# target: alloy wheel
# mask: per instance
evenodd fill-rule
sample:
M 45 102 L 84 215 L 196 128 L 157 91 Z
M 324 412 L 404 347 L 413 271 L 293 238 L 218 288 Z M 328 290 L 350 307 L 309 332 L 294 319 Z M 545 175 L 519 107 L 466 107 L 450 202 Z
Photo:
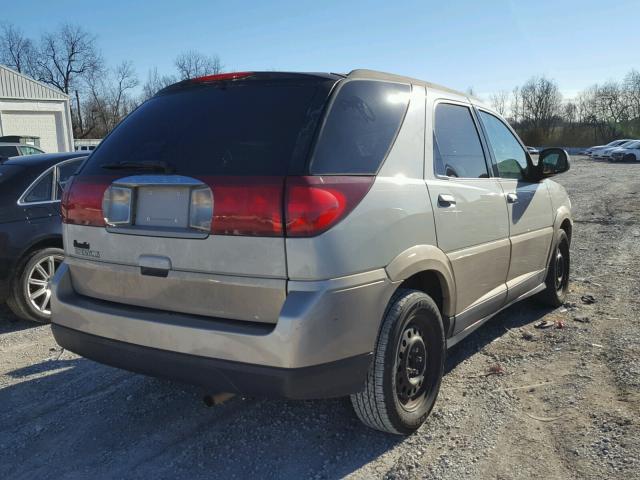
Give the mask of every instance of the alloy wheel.
M 45 316 L 50 316 L 51 290 L 50 282 L 59 266 L 63 262 L 64 257 L 60 255 L 49 255 L 41 259 L 33 265 L 26 278 L 25 293 L 30 307 L 38 313 Z

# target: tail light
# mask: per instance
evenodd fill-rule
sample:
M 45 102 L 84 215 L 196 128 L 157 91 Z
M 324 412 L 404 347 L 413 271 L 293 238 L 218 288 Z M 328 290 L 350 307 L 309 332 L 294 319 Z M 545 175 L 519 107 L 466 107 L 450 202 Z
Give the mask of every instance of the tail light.
M 92 226 L 105 226 L 105 221 L 102 208 L 105 192 L 116 177 L 112 176 L 84 176 L 80 177 L 72 177 L 72 179 L 64 190 L 61 206 L 62 219 L 64 223 Z
M 106 189 L 103 195 L 102 208 L 102 213 L 105 223 L 110 226 L 123 225 L 131 225 L 131 211 L 133 196 L 133 191 L 130 187 L 112 186 Z
M 190 194 L 189 221 L 189 227 L 197 230 L 201 230 L 208 233 L 211 229 L 213 211 L 213 196 L 210 187 L 202 187 L 193 189 Z
M 312 237 L 327 231 L 350 213 L 359 203 L 373 184 L 375 176 L 298 176 L 286 177 L 204 177 L 199 179 L 207 185 L 191 190 L 189 214 L 189 228 L 208 231 L 216 235 L 231 235 L 281 237 Z M 64 193 L 62 201 L 63 223 L 94 226 L 130 224 L 132 207 L 135 196 L 131 189 L 111 186 L 117 176 L 85 176 L 74 178 Z
M 369 190 L 375 177 L 371 176 L 305 176 L 287 178 L 285 207 L 286 217 L 286 236 L 291 237 L 308 237 L 317 235 L 327 230 L 337 223 L 356 207 Z
M 282 204 L 284 177 L 260 177 L 203 177 L 202 180 L 213 190 L 213 217 L 211 227 L 211 233 L 221 235 L 274 236 L 283 236 Z

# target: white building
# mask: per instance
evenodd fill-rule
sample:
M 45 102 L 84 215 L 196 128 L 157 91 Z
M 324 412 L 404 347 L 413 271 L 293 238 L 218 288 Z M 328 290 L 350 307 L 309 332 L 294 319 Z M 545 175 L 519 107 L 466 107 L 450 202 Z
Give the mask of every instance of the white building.
M 15 135 L 39 138 L 39 147 L 46 152 L 57 152 L 70 151 L 74 149 L 69 97 L 61 92 L 4 66 L 0 65 L 0 136 Z

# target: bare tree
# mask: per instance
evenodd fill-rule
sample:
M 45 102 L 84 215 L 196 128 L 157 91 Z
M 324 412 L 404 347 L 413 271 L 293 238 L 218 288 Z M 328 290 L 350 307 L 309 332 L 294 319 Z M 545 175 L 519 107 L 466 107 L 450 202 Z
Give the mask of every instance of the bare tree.
M 578 115 L 578 106 L 572 101 L 568 101 L 563 105 L 562 110 L 562 117 L 564 121 L 570 125 L 573 125 L 577 121 Z
M 40 80 L 54 87 L 67 94 L 77 87 L 82 78 L 87 78 L 95 75 L 103 68 L 103 60 L 95 44 L 95 37 L 76 25 L 66 24 L 54 32 L 46 33 L 42 36 L 37 62 L 37 75 Z
M 640 117 L 640 72 L 634 69 L 627 74 L 624 80 L 624 88 L 626 92 L 631 109 L 631 116 L 634 118 Z
M 499 114 L 504 116 L 506 114 L 509 100 L 509 92 L 505 90 L 500 91 L 495 93 L 490 96 L 490 102 L 493 107 Z
M 522 117 L 522 104 L 520 92 L 520 88 L 517 86 L 512 90 L 512 101 L 510 107 L 510 118 L 513 123 L 517 123 L 521 121 Z
M 102 137 L 108 133 L 127 115 L 135 108 L 136 103 L 131 93 L 139 83 L 132 62 L 123 62 L 113 69 L 103 72 L 99 72 L 87 78 L 87 87 L 89 99 L 84 108 L 84 114 L 86 129 L 78 136 L 85 137 L 89 136 Z
M 34 73 L 35 60 L 37 55 L 33 44 L 31 40 L 24 36 L 23 32 L 11 24 L 3 24 L 0 30 L 0 63 L 1 63 L 21 73 L 32 76 Z
M 144 101 L 150 98 L 163 88 L 178 81 L 178 78 L 172 75 L 160 75 L 156 66 L 153 69 L 148 71 L 147 79 L 142 87 L 142 92 L 140 100 Z
M 180 80 L 207 75 L 217 74 L 221 72 L 223 67 L 218 56 L 208 56 L 197 51 L 193 50 L 190 50 L 179 54 L 175 61 L 175 65 L 177 69 Z
M 543 139 L 547 139 L 560 119 L 562 103 L 562 96 L 556 83 L 553 81 L 544 77 L 533 77 L 520 88 L 521 113 L 522 115 L 521 121 L 522 125 L 527 133 L 525 141 L 532 143 L 540 143 Z

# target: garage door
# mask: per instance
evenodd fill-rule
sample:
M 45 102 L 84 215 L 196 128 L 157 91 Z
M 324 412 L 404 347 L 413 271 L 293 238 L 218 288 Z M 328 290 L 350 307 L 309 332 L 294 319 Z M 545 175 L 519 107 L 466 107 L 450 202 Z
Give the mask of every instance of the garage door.
M 40 148 L 46 152 L 58 152 L 64 150 L 64 139 L 61 118 L 61 114 L 57 112 L 19 112 L 3 111 L 1 117 L 3 135 L 12 135 L 35 136 L 40 138 Z

